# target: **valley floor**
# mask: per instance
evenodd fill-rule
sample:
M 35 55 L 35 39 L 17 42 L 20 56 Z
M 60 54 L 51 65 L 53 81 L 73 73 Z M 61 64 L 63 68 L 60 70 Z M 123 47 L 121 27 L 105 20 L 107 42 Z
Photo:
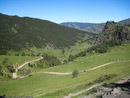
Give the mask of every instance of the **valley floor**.
M 58 66 L 44 69 L 37 69 L 36 67 L 32 68 L 32 76 L 30 76 L 20 79 L 16 79 L 10 80 L 0 81 L 0 96 L 5 95 L 17 95 L 21 96 L 25 95 L 26 96 L 33 96 L 37 98 L 61 98 L 65 96 L 67 96 L 71 93 L 75 93 L 86 89 L 92 86 L 92 85 L 100 83 L 105 84 L 109 84 L 119 80 L 126 77 L 130 76 L 130 44 L 125 44 L 127 45 L 124 45 L 112 48 L 109 52 L 101 54 L 89 54 L 83 57 L 80 57 L 73 61 L 65 65 Z M 78 76 L 74 78 L 72 78 L 72 74 L 71 73 L 76 69 L 80 71 L 78 72 L 80 72 Z

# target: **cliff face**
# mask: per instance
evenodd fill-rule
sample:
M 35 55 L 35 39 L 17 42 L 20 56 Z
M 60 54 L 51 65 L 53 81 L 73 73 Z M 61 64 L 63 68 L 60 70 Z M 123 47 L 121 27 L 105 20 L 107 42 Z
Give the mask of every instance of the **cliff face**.
M 112 22 L 107 22 L 106 25 L 105 25 L 103 30 L 101 34 L 97 36 L 96 43 L 97 44 L 103 43 L 110 40 L 114 39 L 118 42 L 121 42 L 126 43 L 130 42 L 130 27 L 119 24 Z

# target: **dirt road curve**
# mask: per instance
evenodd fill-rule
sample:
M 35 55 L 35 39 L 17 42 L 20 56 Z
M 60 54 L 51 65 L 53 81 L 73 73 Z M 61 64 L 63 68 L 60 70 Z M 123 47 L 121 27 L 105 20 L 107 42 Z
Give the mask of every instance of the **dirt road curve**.
M 12 77 L 16 79 L 17 77 L 18 79 L 17 72 L 17 71 L 27 64 L 30 63 L 41 60 L 42 59 L 44 58 L 42 57 L 38 58 L 40 59 L 36 59 L 34 60 L 28 61 L 24 63 L 17 68 L 16 69 L 14 73 L 13 72 Z M 20 77 L 18 78 L 22 78 L 24 77 Z
M 17 69 L 19 69 L 26 65 L 26 64 L 30 63 L 41 60 L 43 57 L 40 57 L 39 59 L 28 61 L 19 66 Z
M 97 87 L 101 85 L 102 84 L 94 84 L 96 85 L 92 85 L 91 87 L 84 90 L 80 91 L 76 93 L 70 94 L 68 96 L 62 97 L 64 98 L 68 98 L 78 95 L 91 89 Z M 91 69 L 86 70 L 86 72 L 89 71 L 97 69 L 111 64 L 116 63 L 122 62 L 126 62 L 130 61 L 130 60 L 125 60 L 123 61 L 117 61 L 111 62 L 97 66 L 98 67 L 89 68 Z M 68 75 L 73 73 L 66 73 L 52 72 L 37 72 L 40 73 L 52 74 L 59 75 Z M 33 97 L 37 97 L 43 95 L 42 93 L 40 94 L 38 94 Z M 82 70 L 82 72 L 83 72 L 83 71 Z
M 114 63 L 116 62 L 110 62 L 102 65 L 100 65 L 96 67 L 91 68 L 87 70 L 86 71 L 86 72 L 89 71 L 102 67 L 106 66 L 110 64 Z M 53 72 L 40 72 L 43 73 L 51 74 L 62 75 L 68 75 L 73 73 L 65 73 Z
M 100 65 L 96 67 L 91 68 L 87 70 L 85 70 L 86 72 L 89 71 L 97 69 L 111 64 L 116 63 L 122 62 L 126 62 L 130 61 L 130 60 L 127 60 L 123 61 L 117 61 L 109 62 L 105 64 Z M 60 75 L 68 75 L 73 73 L 66 73 L 54 72 L 38 72 L 41 73 L 53 74 Z M 81 72 L 83 72 L 82 70 Z

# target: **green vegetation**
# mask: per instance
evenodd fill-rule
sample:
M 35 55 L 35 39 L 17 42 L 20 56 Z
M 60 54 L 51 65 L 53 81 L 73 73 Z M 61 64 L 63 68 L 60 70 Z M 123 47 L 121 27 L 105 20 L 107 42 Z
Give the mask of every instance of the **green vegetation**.
M 71 72 L 76 69 L 79 69 L 77 70 L 82 71 L 96 66 L 104 64 L 109 62 L 123 60 L 129 60 L 130 58 L 130 56 L 127 54 L 130 54 L 130 47 L 129 43 L 128 45 L 126 44 L 124 44 L 120 46 L 112 47 L 112 48 L 108 50 L 108 52 L 100 54 L 101 53 L 88 53 L 86 56 L 80 57 L 74 60 L 74 61 L 62 66 L 56 66 L 58 67 L 44 69 L 44 71 L 57 72 Z
M 2 80 L 6 80 L 12 77 L 12 73 L 16 71 L 14 70 L 20 65 L 27 61 L 28 61 L 39 58 L 40 57 L 34 57 L 20 56 L 9 56 L 1 55 L 0 58 L 0 82 Z
M 76 96 L 70 98 L 80 98 L 81 96 L 81 98 L 86 96 L 87 95 L 94 93 L 96 93 L 97 92 L 97 88 L 94 88 L 88 91 L 83 93 Z
M 78 70 L 74 70 L 72 73 L 73 78 L 77 77 L 79 73 Z
M 0 14 L 0 44 L 1 42 L 0 51 L 0 92 L 0 96 L 5 94 L 6 95 L 31 95 L 35 97 L 42 98 L 49 98 L 51 97 L 56 98 L 60 98 L 72 93 L 85 89 L 96 83 L 108 84 L 114 82 L 130 75 L 130 44 L 121 44 L 124 43 L 129 42 L 129 28 L 117 34 L 117 32 L 123 30 L 123 25 L 122 27 L 117 24 L 117 25 L 113 22 L 108 22 L 104 28 L 104 32 L 100 36 L 93 34 L 88 33 L 74 29 L 65 27 L 48 21 L 32 18 L 25 17 L 21 18 L 16 16 L 9 16 Z M 23 67 L 17 70 L 16 69 L 17 67 L 25 62 L 36 59 L 40 60 L 39 61 L 31 62 L 27 64 Z M 15 79 L 10 78 L 15 75 L 15 70 L 18 76 L 27 76 L 27 77 Z M 96 43 L 94 37 L 98 36 Z M 95 47 L 94 44 L 94 43 L 98 44 Z M 39 59 L 42 55 L 43 59 Z M 88 92 L 94 92 L 94 90 Z M 115 27 L 116 28 L 110 28 Z M 126 34 L 123 33 L 126 32 Z
M 21 79 L 11 80 L 5 81 L 1 81 L 0 86 L 0 92 L 2 92 L 1 95 L 5 94 L 8 95 L 12 94 L 17 95 L 29 95 L 36 96 L 39 98 L 44 98 L 42 97 L 48 98 L 54 96 L 52 97 L 57 98 L 62 97 L 67 95 L 70 93 L 78 92 L 79 91 L 87 88 L 90 86 L 94 83 L 100 82 L 109 84 L 110 83 L 119 80 L 124 77 L 130 76 L 130 71 L 129 67 L 130 63 L 130 55 L 129 57 L 130 51 L 130 45 L 128 44 L 123 45 L 114 47 L 113 47 L 107 52 L 103 54 L 96 53 L 87 55 L 83 57 L 80 57 L 71 62 L 66 65 L 58 66 L 52 68 L 41 69 L 38 71 L 34 72 L 35 68 L 34 70 L 32 66 L 33 72 L 32 76 Z M 72 75 L 56 75 L 40 73 L 41 72 L 47 71 L 54 72 L 71 72 L 75 70 L 73 69 L 77 69 L 80 71 L 78 72 L 82 71 L 104 64 L 108 62 L 115 61 L 123 61 L 125 62 L 117 62 L 91 71 L 85 72 L 83 73 L 79 73 L 78 77 L 74 78 L 72 78 Z M 106 77 L 106 79 L 104 75 L 108 76 Z M 13 87 L 13 91 L 12 89 Z
M 87 36 L 86 39 L 91 41 L 92 40 L 94 39 L 91 37 L 95 35 L 93 34 L 82 31 L 66 27 L 50 22 L 49 21 L 32 18 L 26 17 L 21 18 L 16 16 L 9 16 L 1 14 L 0 15 L 0 36 L 0 44 L 1 42 L 0 51 L 0 55 L 4 55 L 7 54 L 8 50 L 13 50 L 18 51 L 24 49 L 29 49 L 33 47 L 40 48 L 45 48 L 47 45 L 53 48 L 64 49 L 64 48 L 68 48 L 71 46 L 75 45 L 77 41 L 82 41 L 82 37 L 83 39 L 86 35 Z

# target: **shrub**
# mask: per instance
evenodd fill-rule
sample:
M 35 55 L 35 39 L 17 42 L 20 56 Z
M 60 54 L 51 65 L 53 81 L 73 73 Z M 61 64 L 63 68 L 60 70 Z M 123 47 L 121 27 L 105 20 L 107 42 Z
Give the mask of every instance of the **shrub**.
M 31 73 L 31 70 L 24 67 L 25 68 L 20 69 L 20 71 L 23 75 L 27 75 Z
M 24 53 L 23 51 L 21 56 L 25 56 L 25 51 Z
M 50 66 L 52 67 L 53 66 L 60 65 L 61 64 L 60 60 L 53 56 L 50 56 L 46 54 L 44 54 L 43 57 L 44 61 Z
M 7 65 L 6 66 L 10 73 L 11 71 L 11 73 L 15 72 L 15 70 L 13 66 L 14 65 L 9 64 Z
M 74 55 L 70 55 L 68 61 L 73 61 L 76 57 Z
M 29 63 L 28 64 L 29 67 L 32 67 L 36 64 Z
M 32 51 L 31 56 L 35 56 L 35 55 Z
M 38 53 L 37 56 L 40 56 L 42 54 Z
M 72 73 L 73 78 L 78 76 L 79 73 L 78 70 L 74 70 Z
M 110 75 L 105 75 L 101 76 L 93 82 L 98 83 L 108 80 L 109 80 L 117 76 L 118 75 L 112 74 L 108 74 Z
M 6 64 L 8 63 L 8 58 L 4 58 L 3 62 L 1 63 Z
M 15 56 L 19 56 L 19 54 L 15 54 Z
M 3 76 L 2 67 L 0 64 L 0 76 Z

